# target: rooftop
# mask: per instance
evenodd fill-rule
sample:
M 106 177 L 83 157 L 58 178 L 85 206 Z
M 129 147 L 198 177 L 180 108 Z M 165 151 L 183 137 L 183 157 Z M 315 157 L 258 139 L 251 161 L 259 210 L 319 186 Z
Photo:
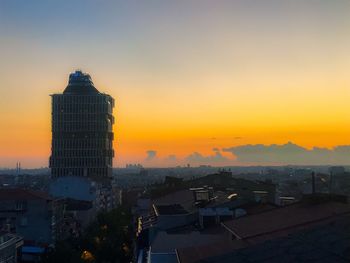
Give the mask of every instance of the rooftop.
M 3 188 L 5 189 L 0 189 L 0 201 L 17 200 L 41 200 L 39 199 L 46 200 L 52 200 L 48 193 L 26 189 L 16 188 Z
M 344 216 L 326 225 L 318 226 L 311 229 L 305 230 L 280 238 L 272 240 L 245 248 L 236 250 L 207 258 L 201 258 L 200 262 L 204 263 L 207 262 L 215 263 L 242 262 L 248 263 L 253 262 L 268 262 L 270 263 L 277 262 L 289 262 L 349 262 L 350 258 L 350 216 Z M 199 262 L 197 261 L 181 260 L 181 263 L 186 262 Z
M 350 214 L 350 205 L 346 203 L 334 202 L 327 202 L 313 205 L 307 204 L 301 202 L 284 207 L 248 216 L 243 217 L 223 223 L 224 226 L 239 239 L 245 239 L 281 231 L 287 231 L 290 229 L 328 219 L 337 215 Z
M 267 207 L 267 210 L 257 210 L 255 214 L 246 216 L 223 223 L 221 224 L 238 239 L 228 241 L 215 243 L 208 245 L 196 245 L 177 249 L 177 254 L 181 263 L 208 262 L 266 262 L 270 262 L 269 253 L 273 259 L 271 262 L 279 262 L 281 256 L 289 251 L 285 251 L 277 256 L 275 251 L 286 250 L 293 251 L 294 245 L 290 244 L 290 237 L 293 237 L 293 242 L 299 239 L 300 243 L 296 245 L 301 247 L 295 249 L 304 251 L 305 255 L 300 255 L 300 260 L 291 255 L 291 260 L 286 262 L 307 262 L 309 256 L 315 257 L 313 249 L 307 250 L 308 240 L 303 240 L 308 233 L 316 233 L 309 236 L 314 238 L 313 243 L 317 244 L 317 240 L 316 235 L 324 234 L 325 238 L 319 236 L 328 248 L 327 257 L 334 251 L 344 249 L 340 252 L 350 256 L 350 239 L 337 236 L 334 232 L 340 233 L 346 230 L 349 235 L 350 233 L 349 229 L 350 225 L 350 204 L 340 201 L 335 201 L 329 198 L 329 201 L 317 202 L 310 202 L 310 196 L 307 200 L 287 206 L 278 208 L 273 208 Z M 340 242 L 338 249 L 332 242 L 334 241 Z M 338 262 L 337 260 L 344 256 L 336 256 L 337 261 L 323 261 L 326 262 Z M 320 255 L 325 255 L 321 250 Z
M 68 85 L 64 91 L 63 93 L 66 94 L 98 94 L 99 92 L 95 87 L 89 74 L 85 73 L 84 73 L 80 70 L 76 70 L 75 72 L 70 74 L 69 79 Z
M 177 263 L 176 253 L 151 253 L 150 256 L 150 262 L 155 263 Z
M 223 233 L 216 233 L 212 234 L 202 233 L 198 231 L 193 231 L 188 233 L 174 234 L 170 234 L 166 232 L 159 232 L 154 240 L 151 245 L 152 252 L 159 253 L 175 253 L 175 248 L 183 248 L 196 245 L 201 245 L 213 243 L 221 241 L 224 239 Z
M 161 197 L 154 199 L 153 202 L 157 207 L 159 206 L 163 206 L 176 204 L 180 205 L 187 211 L 193 211 L 194 207 L 194 198 L 193 193 L 189 190 L 185 189 L 187 190 L 180 190 Z
M 209 257 L 226 254 L 233 251 L 235 249 L 245 248 L 247 246 L 246 243 L 240 240 L 234 240 L 231 242 L 226 241 L 228 240 L 223 240 L 218 242 L 214 242 L 209 244 L 191 246 L 183 248 L 177 248 L 176 251 L 180 263 L 193 263 Z
M 188 211 L 184 209 L 184 207 L 179 204 L 174 204 L 170 205 L 156 205 L 154 206 L 158 215 L 174 215 L 183 214 L 187 214 L 189 213 Z

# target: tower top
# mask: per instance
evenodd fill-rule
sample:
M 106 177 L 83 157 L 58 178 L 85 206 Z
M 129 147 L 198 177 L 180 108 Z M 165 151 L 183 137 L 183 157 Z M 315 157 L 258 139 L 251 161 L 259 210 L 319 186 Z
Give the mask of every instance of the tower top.
M 84 73 L 80 70 L 76 70 L 76 71 L 70 74 L 68 84 L 66 88 L 63 93 L 66 94 L 73 94 L 77 95 L 90 94 L 95 94 L 100 92 L 95 88 L 95 87 L 89 74 L 85 73 Z

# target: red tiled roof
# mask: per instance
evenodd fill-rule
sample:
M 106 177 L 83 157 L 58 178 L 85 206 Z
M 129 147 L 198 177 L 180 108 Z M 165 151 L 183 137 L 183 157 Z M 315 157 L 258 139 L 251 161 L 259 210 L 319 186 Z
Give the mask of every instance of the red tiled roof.
M 243 239 L 250 238 L 266 234 L 270 234 L 275 232 L 284 231 L 288 229 L 293 228 L 327 219 L 335 216 L 350 213 L 350 205 L 345 203 L 333 202 L 327 202 L 319 204 L 309 205 L 301 203 L 295 204 L 285 207 L 280 208 L 257 214 L 236 219 L 223 223 L 224 226 L 231 232 L 235 234 L 238 238 Z
M 233 240 L 228 240 L 224 242 L 211 244 L 204 246 L 195 246 L 179 249 L 177 251 L 179 262 L 184 263 L 189 263 L 198 262 L 206 258 L 223 254 L 255 244 L 280 237 L 286 236 L 293 233 L 321 225 L 327 224 L 350 214 L 350 204 L 337 202 L 328 202 L 324 203 L 310 205 L 303 203 L 297 203 L 286 207 L 278 208 L 228 221 L 221 224 L 227 229 L 241 239 Z
M 52 199 L 48 194 L 44 192 L 31 190 L 27 189 L 13 188 L 7 188 L 3 189 L 0 189 L 0 201 L 11 200 L 36 200 L 40 199 L 47 200 L 52 200 Z

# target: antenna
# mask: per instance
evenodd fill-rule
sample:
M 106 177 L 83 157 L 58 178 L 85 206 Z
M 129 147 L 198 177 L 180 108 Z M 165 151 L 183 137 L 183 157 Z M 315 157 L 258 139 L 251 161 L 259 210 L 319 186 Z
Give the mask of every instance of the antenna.
M 315 172 L 312 172 L 311 176 L 312 174 L 312 194 L 315 194 Z
M 330 174 L 329 183 L 329 192 L 331 195 L 332 191 L 333 179 L 333 173 L 331 170 Z

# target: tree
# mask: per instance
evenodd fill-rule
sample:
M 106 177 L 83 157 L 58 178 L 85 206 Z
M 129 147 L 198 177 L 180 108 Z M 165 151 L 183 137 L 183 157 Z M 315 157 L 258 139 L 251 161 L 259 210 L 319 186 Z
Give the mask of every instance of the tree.
M 102 212 L 98 214 L 96 220 L 89 225 L 85 230 L 82 237 L 73 239 L 73 238 L 57 243 L 55 250 L 49 253 L 43 262 L 53 262 L 51 263 L 65 262 L 69 263 L 74 262 L 108 263 L 131 262 L 133 257 L 132 240 L 133 235 L 132 216 L 129 210 L 123 207 L 119 207 L 108 212 Z

